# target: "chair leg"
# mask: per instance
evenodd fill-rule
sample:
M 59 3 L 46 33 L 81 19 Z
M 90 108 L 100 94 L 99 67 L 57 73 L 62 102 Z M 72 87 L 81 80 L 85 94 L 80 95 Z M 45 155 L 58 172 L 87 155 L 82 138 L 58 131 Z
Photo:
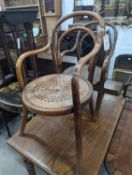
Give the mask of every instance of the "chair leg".
M 79 88 L 76 77 L 75 79 L 72 79 L 72 92 L 74 113 L 75 130 L 75 134 L 76 148 L 76 166 L 75 175 L 79 175 L 82 174 L 81 171 L 82 154 L 82 134 L 81 130 L 82 128 L 81 113 L 81 108 L 80 101 L 79 92 Z
M 98 91 L 97 99 L 96 104 L 96 112 L 98 113 L 100 108 L 103 97 L 104 93 L 104 87 L 100 86 L 99 90 Z
M 7 122 L 2 112 L 0 112 L 1 118 L 6 128 L 8 135 L 8 137 L 11 137 L 11 133 Z
M 23 117 L 21 126 L 19 135 L 22 136 L 24 135 L 24 130 L 26 126 L 28 119 L 28 111 L 26 107 L 24 105 L 23 107 Z
M 74 115 L 75 125 L 75 133 L 76 147 L 76 158 L 77 162 L 76 167 L 76 175 L 80 175 L 81 173 L 81 167 L 82 153 L 82 141 L 81 126 L 81 115 L 80 111 L 75 111 Z
M 25 159 L 24 158 L 24 162 L 26 166 L 27 172 L 28 170 L 29 175 L 36 175 L 35 169 L 33 163 L 32 164 L 29 160 Z
M 92 117 L 93 119 L 95 114 L 94 110 L 93 99 L 92 96 L 89 102 L 89 106 Z

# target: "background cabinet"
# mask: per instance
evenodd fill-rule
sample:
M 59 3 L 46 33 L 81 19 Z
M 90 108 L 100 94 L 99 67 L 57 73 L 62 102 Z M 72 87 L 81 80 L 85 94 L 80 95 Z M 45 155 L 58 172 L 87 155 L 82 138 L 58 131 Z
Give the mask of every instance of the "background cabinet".
M 37 8 L 39 9 L 38 18 L 36 19 L 40 25 L 41 30 L 45 41 L 47 42 L 47 34 L 49 38 L 50 36 L 50 34 L 53 27 L 56 23 L 59 18 L 60 18 L 61 14 L 61 0 L 0 0 L 0 4 L 1 10 L 12 10 L 16 9 L 33 8 Z M 42 39 L 40 38 L 39 38 L 40 40 Z
M 50 38 L 50 35 L 53 27 L 61 16 L 61 0 L 39 0 L 39 4 L 41 4 L 40 7 L 41 18 L 43 19 L 43 17 L 45 17 L 47 28 L 48 38 Z
M 29 11 L 33 10 L 31 11 L 36 11 L 37 9 L 38 13 L 38 14 L 35 21 L 34 20 L 33 27 L 40 29 L 39 30 L 38 34 L 35 38 L 37 44 L 38 42 L 38 45 L 45 45 L 47 42 L 47 30 L 45 21 L 44 17 L 42 20 L 41 15 L 41 13 L 39 13 L 39 0 L 0 0 L 0 3 L 1 11 L 3 10 L 8 12 L 9 11 L 13 11 L 14 14 L 14 11 L 19 11 L 17 10 L 24 11 L 25 9 L 26 13 L 29 9 Z M 25 17 L 28 18 L 28 17 L 29 16 Z

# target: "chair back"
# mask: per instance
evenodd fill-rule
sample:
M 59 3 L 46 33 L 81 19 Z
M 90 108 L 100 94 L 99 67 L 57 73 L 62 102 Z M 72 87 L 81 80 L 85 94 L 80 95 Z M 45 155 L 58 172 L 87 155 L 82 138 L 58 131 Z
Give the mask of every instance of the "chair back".
M 111 23 L 109 22 L 105 22 L 105 34 L 103 40 L 102 45 L 98 53 L 95 58 L 94 60 L 93 58 L 93 63 L 92 61 L 90 65 L 89 63 L 89 72 L 90 72 L 88 80 L 89 79 L 92 83 L 93 79 L 93 78 L 95 67 L 96 66 L 100 67 L 102 71 L 104 71 L 104 75 L 106 73 L 107 69 L 106 67 L 108 67 L 110 59 L 112 56 L 114 52 L 117 39 L 117 35 L 118 36 L 116 27 Z M 90 28 L 92 27 L 93 29 L 93 25 L 96 29 L 98 28 L 98 24 L 97 21 L 93 21 L 88 23 L 84 26 L 86 27 L 90 27 Z M 95 30 L 95 32 L 97 36 L 97 32 Z M 104 69 L 105 66 L 105 71 L 102 69 Z M 82 43 L 79 44 L 82 45 Z M 92 78 L 91 76 L 92 73 Z M 84 41 L 84 38 L 83 39 Z
M 109 45 L 108 49 L 105 50 L 105 58 L 107 55 L 110 59 L 112 57 L 114 52 L 117 40 L 118 34 L 116 27 L 116 26 L 109 22 L 105 22 L 106 29 L 105 32 L 108 36 L 108 39 Z
M 103 41 L 104 31 L 104 27 L 105 27 L 103 18 L 98 14 L 94 12 L 88 11 L 80 11 L 78 12 L 74 12 L 61 18 L 54 27 L 51 36 L 48 43 L 45 47 L 35 50 L 29 51 L 21 55 L 18 60 L 16 66 L 17 75 L 19 82 L 21 90 L 25 87 L 26 83 L 24 79 L 24 72 L 22 67 L 24 62 L 29 56 L 33 56 L 39 54 L 49 52 L 47 51 L 51 49 L 52 56 L 56 74 L 57 73 L 61 73 L 62 71 L 62 62 L 65 54 L 69 52 L 75 51 L 77 48 L 77 55 L 79 55 L 79 43 L 82 37 L 87 33 L 88 33 L 88 35 L 92 37 L 94 45 L 92 50 L 86 55 L 81 57 L 74 67 L 73 76 L 79 78 L 83 67 L 85 64 L 93 60 L 93 59 L 100 49 Z M 70 19 L 74 18 L 79 17 L 83 16 L 90 20 L 96 20 L 98 23 L 98 29 L 97 31 L 98 35 L 95 35 L 94 31 L 84 26 L 80 25 L 74 27 L 69 28 L 65 31 L 64 31 L 62 35 L 58 35 L 58 31 L 59 31 L 62 24 L 63 23 Z M 61 50 L 61 45 L 64 39 L 72 32 L 77 32 L 76 36 L 75 43 L 72 48 L 71 48 L 67 50 Z
M 54 28 L 52 32 L 51 39 L 49 42 L 51 47 L 52 54 L 56 70 L 57 73 L 61 72 L 61 68 L 62 64 L 63 56 L 69 52 L 71 52 L 77 49 L 79 53 L 79 43 L 81 39 L 86 33 L 90 36 L 92 37 L 94 44 L 92 51 L 90 51 L 87 55 L 91 53 L 92 52 L 94 52 L 93 55 L 97 54 L 93 51 L 95 51 L 95 47 L 97 49 L 97 53 L 100 48 L 101 47 L 104 33 L 104 21 L 102 17 L 96 13 L 95 12 L 87 11 L 81 11 L 77 12 L 74 12 L 66 16 L 61 18 L 57 23 Z M 98 28 L 98 35 L 95 36 L 94 32 L 93 30 L 81 25 L 75 26 L 68 28 L 68 30 L 64 31 L 62 35 L 59 38 L 57 34 L 57 33 L 61 25 L 68 20 L 72 18 L 79 18 L 77 17 L 82 17 L 86 18 L 87 17 L 90 21 L 95 20 L 97 21 L 99 27 Z M 71 33 L 73 32 L 76 33 L 76 38 L 72 48 L 69 48 L 71 49 L 61 51 L 61 45 L 65 37 Z M 77 52 L 77 56 L 81 54 L 78 54 Z M 85 58 L 86 56 L 86 55 L 84 56 Z M 96 39 L 96 43 L 95 41 Z M 89 44 L 88 42 L 87 44 Z
M 108 73 L 108 69 L 110 60 L 112 57 L 114 53 L 117 40 L 118 34 L 116 27 L 111 23 L 109 22 L 105 22 L 106 28 L 105 32 L 108 38 L 108 40 L 106 43 L 106 46 L 108 41 L 108 45 L 109 45 L 107 49 L 107 46 L 105 50 L 105 55 L 101 62 L 102 73 L 102 77 L 101 78 L 103 82 L 107 79 Z M 104 43 L 104 48 L 105 46 L 105 41 Z
M 105 33 L 103 41 L 102 46 L 96 58 L 97 59 L 96 61 L 96 65 L 100 67 L 102 67 L 104 61 L 106 57 L 106 56 L 110 55 L 108 56 L 112 56 L 114 51 L 117 39 L 117 30 L 115 26 L 111 23 L 109 22 L 105 22 Z M 88 23 L 84 26 L 86 27 L 90 27 L 90 28 L 92 27 L 93 29 L 93 25 L 97 30 L 98 25 L 97 21 L 93 21 Z M 80 48 L 82 44 L 83 43 L 80 43 Z M 95 30 L 96 34 L 98 33 Z

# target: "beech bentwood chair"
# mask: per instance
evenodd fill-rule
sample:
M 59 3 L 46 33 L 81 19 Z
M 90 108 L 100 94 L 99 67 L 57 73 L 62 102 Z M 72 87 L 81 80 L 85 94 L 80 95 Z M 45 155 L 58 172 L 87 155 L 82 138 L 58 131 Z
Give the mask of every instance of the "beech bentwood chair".
M 108 67 L 110 59 L 112 56 L 114 52 L 117 39 L 117 30 L 115 26 L 111 23 L 109 22 L 105 22 L 105 42 L 102 43 L 102 46 L 99 53 L 94 57 L 92 64 L 84 65 L 83 69 L 82 67 L 81 75 L 80 75 L 83 80 L 87 81 L 87 80 L 91 82 L 93 86 L 94 89 L 98 91 L 96 103 L 96 112 L 98 112 L 100 108 L 104 93 L 104 85 L 107 79 Z M 95 34 L 98 35 L 98 22 L 96 21 L 89 21 L 85 26 L 85 27 L 92 28 L 94 27 L 95 29 Z M 77 49 L 81 51 L 84 39 L 85 39 L 88 34 L 85 34 L 82 39 L 79 43 L 79 47 L 78 45 L 74 46 L 74 50 L 78 47 L 81 49 Z M 67 75 L 72 73 L 74 69 L 74 66 L 71 66 L 64 71 L 64 75 L 65 73 Z M 107 43 L 107 47 L 106 45 Z
M 51 38 L 48 43 L 45 47 L 40 49 L 27 52 L 21 55 L 18 60 L 16 66 L 16 70 L 19 83 L 22 90 L 23 112 L 23 117 L 22 124 L 20 130 L 20 136 L 24 136 L 24 132 L 27 122 L 27 118 L 29 111 L 39 114 L 43 116 L 48 116 L 52 117 L 65 115 L 70 113 L 74 113 L 75 129 L 76 153 L 77 162 L 76 165 L 76 174 L 79 175 L 81 170 L 80 166 L 81 162 L 82 148 L 81 125 L 81 111 L 83 106 L 89 103 L 92 112 L 93 112 L 92 91 L 92 86 L 89 81 L 85 81 L 80 78 L 81 71 L 83 67 L 86 63 L 91 62 L 100 49 L 102 43 L 104 32 L 104 21 L 101 16 L 94 12 L 86 11 L 81 11 L 79 12 L 74 12 L 60 19 L 55 26 L 52 32 Z M 82 58 L 75 66 L 72 75 L 65 75 L 61 73 L 62 60 L 64 55 L 67 51 L 60 52 L 60 48 L 63 38 L 71 32 L 83 33 L 85 35 L 86 33 L 92 37 L 94 42 L 94 46 L 91 52 Z M 53 74 L 41 77 L 36 79 L 32 81 L 26 85 L 24 79 L 23 64 L 24 60 L 31 56 L 36 55 L 43 52 L 47 52 L 50 48 L 52 52 L 53 61 L 55 68 L 56 72 Z M 73 27 L 66 30 L 58 39 L 57 33 L 59 26 L 68 19 L 78 17 L 80 16 L 87 16 L 91 20 L 96 19 L 99 25 L 99 34 L 96 36 L 94 32 L 90 29 L 86 27 L 82 26 Z

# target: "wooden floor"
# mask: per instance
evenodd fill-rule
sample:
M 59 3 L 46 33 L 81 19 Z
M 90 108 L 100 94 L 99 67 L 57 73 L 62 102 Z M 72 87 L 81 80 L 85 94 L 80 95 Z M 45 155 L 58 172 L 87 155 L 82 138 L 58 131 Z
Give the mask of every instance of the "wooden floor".
M 28 124 L 26 129 L 26 133 L 24 137 L 20 137 L 17 133 L 12 137 L 8 140 L 8 144 L 15 149 L 15 150 L 41 168 L 49 174 L 54 175 L 75 175 L 75 167 L 76 163 L 75 154 L 75 143 L 74 126 L 73 115 L 68 115 L 70 116 L 56 117 L 52 118 L 48 117 L 37 116 L 32 119 Z M 88 116 L 88 112 L 85 110 L 83 113 L 83 122 L 82 120 L 83 130 L 82 132 L 83 136 L 83 147 L 82 170 L 82 175 L 97 175 L 104 160 L 106 154 L 114 132 L 124 105 L 124 101 L 121 97 L 109 95 L 105 95 L 103 101 L 99 115 L 96 122 L 91 121 L 90 116 Z
M 111 174 L 118 175 L 132 175 L 132 103 L 128 102 L 125 105 L 125 107 L 122 114 L 117 128 L 113 138 L 112 141 L 107 157 L 106 162 L 108 168 L 111 173 Z

